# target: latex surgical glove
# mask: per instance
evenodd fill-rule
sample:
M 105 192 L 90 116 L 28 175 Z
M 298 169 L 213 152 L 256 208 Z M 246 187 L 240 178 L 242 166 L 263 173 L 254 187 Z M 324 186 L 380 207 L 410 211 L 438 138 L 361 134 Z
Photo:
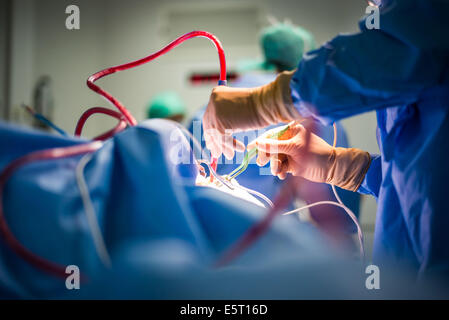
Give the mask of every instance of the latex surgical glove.
M 310 132 L 303 126 L 296 122 L 289 124 L 289 129 L 278 139 L 271 139 L 267 137 L 273 133 L 269 131 L 261 137 L 247 145 L 248 150 L 255 147 L 258 147 L 258 153 L 257 164 L 261 166 L 266 165 L 270 160 L 270 166 L 272 174 L 277 176 L 281 179 L 285 179 L 288 173 L 296 176 L 300 176 L 308 180 L 315 182 L 332 184 L 351 191 L 356 191 L 362 182 L 370 165 L 371 158 L 368 152 L 353 148 L 334 148 L 318 136 Z
M 212 92 L 207 108 L 203 117 L 203 126 L 206 145 L 214 157 L 218 157 L 223 153 L 229 159 L 234 158 L 234 150 L 241 151 L 245 149 L 244 144 L 232 138 L 232 133 L 236 132 L 253 130 L 265 127 L 269 125 L 299 119 L 299 114 L 291 101 L 290 81 L 294 72 L 283 72 L 272 82 L 266 85 L 254 88 L 233 88 L 222 86 L 215 87 Z

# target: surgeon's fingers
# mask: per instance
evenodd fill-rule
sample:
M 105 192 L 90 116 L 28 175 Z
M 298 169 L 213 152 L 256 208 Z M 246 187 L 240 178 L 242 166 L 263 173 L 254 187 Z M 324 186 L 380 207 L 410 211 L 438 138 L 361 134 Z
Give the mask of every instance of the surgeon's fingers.
M 252 140 L 254 141 L 249 142 L 246 148 L 248 150 L 250 150 L 257 147 L 256 144 L 257 139 Z
M 282 163 L 280 167 L 278 175 L 277 175 L 279 179 L 284 180 L 289 172 L 289 166 L 288 157 L 285 156 L 282 160 L 281 158 Z
M 248 143 L 247 148 L 247 150 L 250 150 L 256 147 L 256 142 L 261 139 L 263 138 L 267 138 L 271 136 L 277 132 L 279 129 L 280 131 L 279 127 L 275 128 L 274 128 L 267 131 L 262 134 L 255 139 Z
M 229 134 L 227 134 L 221 137 L 223 138 L 222 142 L 222 147 L 223 153 L 227 159 L 233 159 L 235 154 L 235 151 L 239 152 L 243 152 L 245 150 L 245 146 L 242 142 L 237 140 Z
M 270 139 L 262 138 L 258 140 L 257 139 L 256 144 L 258 150 L 271 154 L 280 154 L 278 153 L 290 154 L 291 152 L 293 141 L 292 139 L 286 140 L 282 140 Z
M 228 160 L 229 160 L 233 159 L 235 154 L 232 140 L 233 140 L 232 136 L 224 136 L 223 139 L 224 139 L 222 147 L 223 153 Z M 226 140 L 231 140 L 231 142 L 230 142 Z
M 281 165 L 282 167 L 282 162 L 278 155 L 271 155 L 270 158 L 270 167 L 272 175 L 276 176 L 280 173 Z
M 269 139 L 268 137 L 277 131 L 280 128 L 276 128 L 270 130 L 266 132 L 261 136 L 257 138 L 250 142 L 247 146 L 247 150 L 251 150 L 255 148 L 257 149 L 257 144 L 259 140 L 264 139 Z M 268 152 L 262 151 L 258 149 L 256 163 L 260 166 L 265 166 L 270 160 L 270 153 Z
M 257 141 L 263 138 L 267 138 L 275 132 L 275 130 L 280 130 L 276 128 L 273 129 L 269 130 L 250 142 L 248 144 L 246 148 L 248 149 L 246 150 L 250 150 L 257 147 Z
M 258 154 L 256 162 L 259 166 L 265 166 L 270 160 L 270 154 L 267 153 L 262 151 L 258 151 Z
M 217 140 L 215 135 L 209 133 L 207 134 L 205 133 L 204 135 L 206 143 L 206 147 L 210 150 L 212 157 L 213 157 L 217 158 L 221 156 L 222 152 L 222 150 L 221 146 Z
M 282 167 L 286 167 L 285 168 L 282 168 L 277 176 L 280 180 L 285 180 L 287 176 L 288 171 L 287 170 L 286 168 L 288 166 L 284 163 L 283 162 Z
M 240 141 L 234 138 L 231 133 L 225 133 L 227 134 L 223 135 L 223 145 L 226 145 L 226 147 L 236 151 L 238 152 L 242 152 L 246 149 L 244 144 Z
M 286 178 L 288 171 L 288 157 L 285 157 L 287 156 L 280 154 L 282 155 L 274 155 L 270 156 L 270 166 L 272 174 L 278 177 L 279 179 L 283 180 Z
M 246 148 L 245 149 L 245 144 L 242 142 L 234 138 L 233 141 L 234 145 L 234 149 L 238 152 L 244 152 Z
M 295 136 L 306 129 L 299 123 L 291 122 L 288 128 L 280 137 L 276 138 L 269 138 L 269 136 L 265 134 L 261 137 L 255 140 L 255 145 L 259 150 L 264 151 L 271 154 L 274 153 L 279 153 L 290 154 L 293 150 L 292 148 Z

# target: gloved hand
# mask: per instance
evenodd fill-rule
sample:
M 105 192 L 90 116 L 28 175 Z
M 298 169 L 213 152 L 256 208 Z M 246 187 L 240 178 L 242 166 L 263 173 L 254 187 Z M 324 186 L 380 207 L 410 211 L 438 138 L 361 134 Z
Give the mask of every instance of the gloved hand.
M 240 142 L 232 138 L 232 133 L 257 129 L 265 127 L 269 125 L 299 119 L 299 114 L 293 105 L 291 98 L 290 85 L 290 81 L 294 72 L 283 72 L 272 82 L 266 85 L 255 88 L 233 88 L 221 86 L 215 87 L 212 92 L 209 103 L 203 118 L 203 126 L 206 145 L 214 157 L 218 157 L 223 153 L 229 159 L 234 158 L 234 150 L 243 151 L 245 146 Z
M 362 182 L 370 165 L 371 158 L 368 152 L 353 148 L 334 148 L 318 136 L 310 132 L 296 121 L 289 124 L 289 129 L 278 139 L 272 139 L 266 138 L 274 132 L 271 130 L 264 134 L 263 136 L 248 144 L 248 150 L 255 147 L 258 147 L 258 153 L 257 164 L 264 167 L 270 160 L 270 165 L 272 174 L 277 176 L 281 179 L 285 179 L 288 172 L 298 177 L 299 176 L 314 182 L 333 184 L 347 190 L 356 191 Z

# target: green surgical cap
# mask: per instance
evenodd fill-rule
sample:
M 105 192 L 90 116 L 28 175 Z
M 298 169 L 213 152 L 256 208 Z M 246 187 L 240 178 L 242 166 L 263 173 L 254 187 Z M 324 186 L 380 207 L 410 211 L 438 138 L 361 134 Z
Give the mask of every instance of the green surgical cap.
M 179 96 L 176 92 L 165 92 L 157 95 L 151 100 L 147 109 L 147 118 L 165 118 L 170 117 L 176 115 L 185 115 L 186 111 L 185 105 Z
M 300 27 L 287 23 L 279 23 L 263 29 L 261 35 L 260 40 L 265 56 L 266 62 L 274 64 L 282 71 L 295 69 L 299 63 L 305 51 L 311 50 L 315 48 L 315 42 L 313 37 L 310 32 Z

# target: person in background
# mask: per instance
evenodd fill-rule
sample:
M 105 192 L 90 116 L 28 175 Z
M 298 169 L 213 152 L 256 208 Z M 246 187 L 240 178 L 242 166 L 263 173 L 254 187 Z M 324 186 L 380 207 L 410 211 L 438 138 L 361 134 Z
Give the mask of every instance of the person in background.
M 249 88 L 261 86 L 273 81 L 278 73 L 295 69 L 304 53 L 315 48 L 315 41 L 311 33 L 301 27 L 286 23 L 277 23 L 261 30 L 260 43 L 265 60 L 258 63 L 247 63 L 239 68 L 245 72 L 231 86 L 241 88 Z M 323 206 L 318 206 L 309 209 L 311 220 L 317 224 L 320 229 L 341 247 L 353 248 L 352 233 L 357 230 L 343 209 L 335 207 Z M 239 184 L 262 193 L 271 199 L 275 197 L 282 184 L 281 180 L 271 175 L 268 165 L 264 168 L 264 173 L 253 158 L 245 172 L 238 177 Z M 311 182 L 304 179 L 301 184 L 301 188 L 297 192 L 298 199 L 308 204 L 324 200 L 336 200 L 329 185 Z M 360 194 L 337 188 L 342 201 L 358 216 L 360 208 Z M 242 155 L 234 155 L 232 161 L 221 162 L 217 168 L 218 174 L 228 174 L 241 163 Z M 314 132 L 328 142 L 333 143 L 333 127 L 318 124 L 314 127 Z M 194 135 L 198 134 L 202 119 L 206 108 L 204 107 L 197 112 L 192 119 L 188 128 Z M 341 124 L 337 123 L 338 132 L 337 147 L 348 147 L 349 145 L 345 130 Z M 249 131 L 242 133 L 236 133 L 235 138 L 242 142 L 256 137 L 256 131 Z M 274 127 L 266 127 L 266 131 Z M 292 202 L 290 208 L 295 207 Z
M 185 105 L 179 96 L 176 92 L 163 92 L 153 97 L 149 104 L 147 108 L 147 118 L 151 119 L 154 118 L 160 118 L 172 120 L 180 123 L 184 120 L 186 113 L 186 109 Z

